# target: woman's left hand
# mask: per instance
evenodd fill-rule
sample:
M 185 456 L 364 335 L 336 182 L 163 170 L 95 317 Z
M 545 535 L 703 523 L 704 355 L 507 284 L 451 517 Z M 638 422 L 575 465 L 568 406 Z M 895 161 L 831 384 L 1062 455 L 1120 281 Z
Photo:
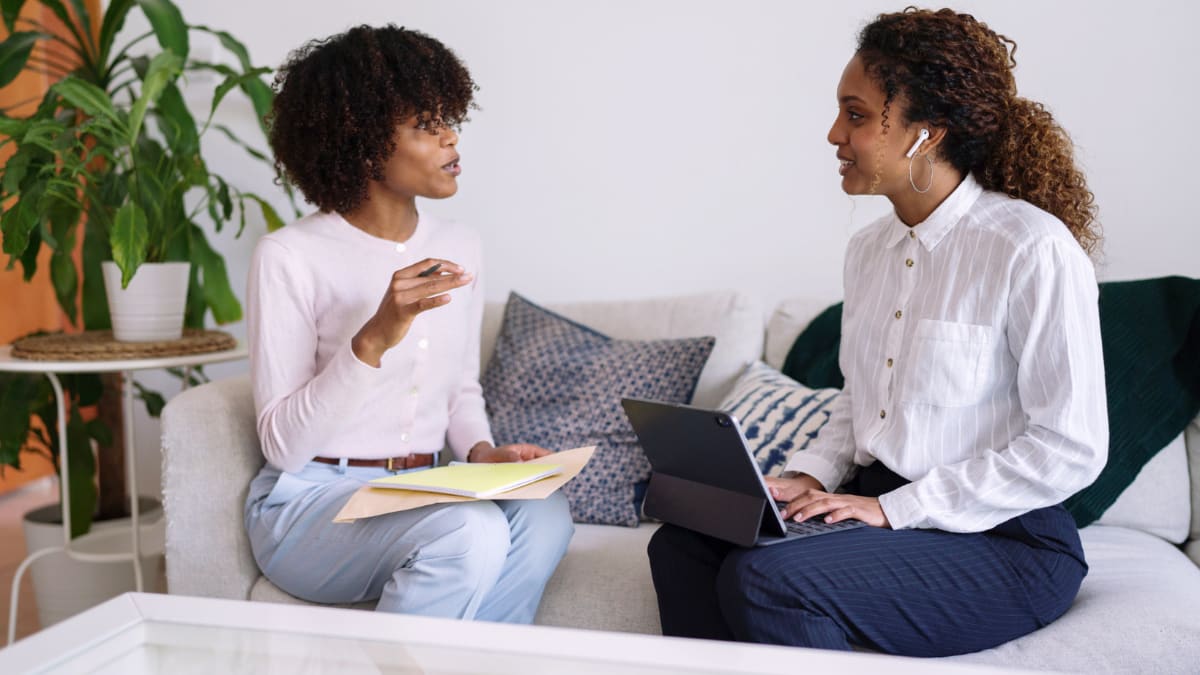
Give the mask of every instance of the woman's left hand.
M 875 527 L 890 528 L 890 524 L 882 509 L 879 499 L 848 494 L 834 494 L 812 490 L 804 492 L 788 503 L 781 514 L 784 519 L 793 518 L 797 521 L 802 521 L 814 516 L 826 513 L 825 522 L 834 523 L 853 518 Z
M 552 454 L 549 450 L 533 444 L 512 444 L 495 447 L 485 441 L 481 441 L 472 447 L 468 454 L 468 462 L 477 463 L 520 462 Z

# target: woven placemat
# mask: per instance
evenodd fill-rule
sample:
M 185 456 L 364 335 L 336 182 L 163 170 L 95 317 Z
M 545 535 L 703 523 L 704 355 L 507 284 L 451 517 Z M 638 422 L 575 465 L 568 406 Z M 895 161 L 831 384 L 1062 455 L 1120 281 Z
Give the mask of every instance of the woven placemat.
M 57 334 L 33 336 L 19 339 L 13 343 L 11 355 L 16 358 L 45 361 L 91 361 L 170 357 L 220 351 L 235 348 L 236 340 L 230 335 L 222 331 L 199 329 L 184 329 L 182 337 L 176 340 L 141 342 L 117 341 L 111 331 L 87 331 L 75 334 Z

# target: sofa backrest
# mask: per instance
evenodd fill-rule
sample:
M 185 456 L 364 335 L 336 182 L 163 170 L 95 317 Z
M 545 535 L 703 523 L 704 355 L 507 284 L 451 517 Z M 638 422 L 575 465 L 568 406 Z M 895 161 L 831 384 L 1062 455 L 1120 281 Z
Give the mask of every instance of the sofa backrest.
M 711 408 L 717 405 L 746 366 L 761 357 L 763 350 L 764 307 L 759 300 L 730 290 L 671 298 L 546 304 L 545 308 L 617 339 L 645 340 L 711 336 L 716 338 L 714 348 L 698 382 L 693 404 Z M 486 368 L 502 323 L 504 303 L 489 303 L 485 308 L 481 345 L 481 368 Z

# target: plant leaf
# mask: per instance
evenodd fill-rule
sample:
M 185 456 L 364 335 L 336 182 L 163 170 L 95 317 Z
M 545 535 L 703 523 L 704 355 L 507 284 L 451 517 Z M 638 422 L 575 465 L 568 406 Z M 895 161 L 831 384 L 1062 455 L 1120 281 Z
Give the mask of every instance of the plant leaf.
M 72 251 L 67 248 L 59 248 L 53 252 L 50 263 L 50 271 L 51 279 L 59 305 L 66 313 L 71 323 L 75 325 L 77 316 L 76 295 L 78 288 L 78 273 L 72 255 Z
M 137 397 L 141 399 L 145 404 L 147 412 L 150 417 L 157 418 L 161 416 L 162 409 L 164 408 L 166 403 L 164 398 L 161 393 L 147 388 L 135 381 L 133 383 L 137 391 Z
M 244 73 L 238 74 L 234 73 L 227 76 L 225 80 L 215 89 L 209 115 L 205 125 L 207 127 L 222 100 L 230 91 L 236 87 L 244 87 L 245 83 L 251 80 L 256 80 L 261 82 L 260 76 L 266 73 L 270 73 L 273 69 L 266 67 L 259 67 Z
M 129 283 L 137 269 L 145 260 L 148 243 L 148 230 L 145 213 L 137 203 L 127 202 L 117 210 L 110 236 L 110 242 L 114 260 L 122 272 L 122 288 L 127 288 Z
M 87 423 L 87 430 L 89 437 L 97 442 L 101 446 L 108 447 L 113 444 L 113 432 L 101 419 L 93 419 Z
M 186 156 L 197 154 L 200 148 L 199 137 L 195 121 L 187 107 L 176 83 L 170 82 L 162 93 L 154 110 L 160 121 L 160 128 L 168 146 L 174 154 Z
M 0 86 L 6 86 L 14 80 L 25 67 L 33 47 L 37 41 L 47 36 L 41 33 L 29 31 L 11 33 L 0 45 Z
M 222 256 L 211 248 L 200 228 L 192 223 L 191 241 L 192 260 L 199 265 L 203 275 L 202 284 L 205 302 L 212 311 L 214 318 L 220 325 L 242 319 L 241 306 L 233 292 Z
M 109 121 L 119 130 L 124 130 L 125 126 L 122 122 L 108 94 L 102 89 L 91 83 L 72 76 L 68 76 L 51 87 L 56 92 L 70 104 L 84 111 L 87 115 L 104 118 Z M 122 135 L 128 135 L 126 130 Z
M 82 261 L 83 284 L 82 305 L 83 322 L 85 330 L 105 330 L 111 328 L 111 322 L 101 268 L 101 261 L 111 259 L 111 251 L 101 217 L 104 206 L 89 200 L 88 213 L 88 221 L 84 227 L 84 237 Z
M 82 34 L 90 40 L 93 39 L 94 34 L 90 14 L 85 4 L 82 0 L 69 0 L 74 11 L 74 15 L 81 24 L 83 29 Z
M 29 123 L 24 119 L 13 118 L 6 115 L 0 115 L 0 136 L 4 136 L 10 138 L 22 136 Z
M 103 16 L 100 34 L 100 52 L 97 56 L 98 63 L 105 64 L 109 63 L 109 53 L 117 35 L 123 26 L 128 13 L 133 6 L 135 0 L 110 0 L 108 7 Z
M 233 205 L 231 200 L 229 187 L 225 180 L 219 176 L 213 176 L 218 182 L 218 187 L 216 193 L 218 201 L 222 209 L 221 214 L 222 218 L 227 221 L 232 217 Z M 221 229 L 218 224 L 218 231 Z
M 271 109 L 274 94 L 271 88 L 258 77 L 244 81 L 239 85 L 250 100 L 254 108 L 260 128 L 265 134 L 267 130 L 265 120 Z M 217 36 L 224 47 L 232 53 L 236 55 L 243 71 L 248 72 L 254 69 L 247 48 L 229 33 L 198 25 L 194 29 Z
M 142 82 L 142 89 L 140 94 L 129 111 L 129 130 L 128 141 L 131 145 L 136 143 L 148 106 L 153 105 L 161 95 L 166 87 L 170 83 L 178 76 L 182 69 L 183 58 L 168 50 L 159 53 L 151 61 L 146 74 Z
M 189 44 L 188 29 L 178 8 L 168 0 L 135 0 L 137 4 L 142 10 L 152 27 L 160 45 L 186 60 L 189 53 Z
M 263 198 L 253 193 L 245 192 L 242 195 L 253 200 L 259 204 L 262 215 L 267 225 L 268 232 L 273 232 L 285 226 L 285 224 L 274 208 Z
M 26 0 L 0 0 L 0 15 L 2 15 L 3 21 L 6 28 L 9 33 L 13 33 L 16 21 Z
M 0 464 L 16 466 L 19 468 L 19 454 L 28 437 L 36 387 L 35 375 L 0 373 Z
M 71 517 L 71 537 L 74 538 L 89 532 L 96 506 L 97 494 L 95 483 L 95 462 L 87 427 L 80 416 L 77 409 L 72 408 L 69 414 L 67 427 L 69 478 Z
M 99 374 L 93 373 L 85 373 L 60 376 L 65 389 L 71 392 L 76 404 L 82 407 L 96 405 L 103 394 L 103 383 Z
M 16 194 L 33 158 L 32 152 L 27 152 L 25 148 L 20 148 L 6 163 L 1 183 L 4 194 Z
M 32 188 L 18 196 L 18 201 L 7 210 L 0 219 L 0 231 L 3 235 L 3 251 L 11 256 L 18 256 L 24 253 L 29 242 L 31 233 L 40 220 L 38 205 L 42 196 L 43 186 L 36 183 Z
M 41 241 L 40 228 L 36 228 L 31 231 L 28 243 L 25 252 L 19 257 L 23 267 L 23 280 L 28 283 L 33 277 L 37 269 L 37 261 L 41 248 Z M 9 267 L 11 268 L 11 258 Z

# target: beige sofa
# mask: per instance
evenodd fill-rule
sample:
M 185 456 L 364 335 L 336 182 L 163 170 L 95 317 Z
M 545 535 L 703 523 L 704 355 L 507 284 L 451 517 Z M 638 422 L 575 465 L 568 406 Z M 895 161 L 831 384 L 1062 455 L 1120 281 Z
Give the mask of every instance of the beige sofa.
M 966 661 L 1071 671 L 1128 672 L 1196 672 L 1200 659 L 1200 441 L 1200 417 L 1185 434 L 1157 455 L 1099 522 L 1081 531 L 1091 570 L 1074 605 L 1064 617 L 1045 629 L 994 649 L 953 658 Z M 163 415 L 163 474 L 167 528 L 167 580 L 170 593 L 276 602 L 302 602 L 278 590 L 257 571 L 242 526 L 241 508 L 248 482 L 261 465 L 248 378 L 243 376 L 196 387 L 171 400 Z M 694 396 L 697 405 L 716 406 L 746 364 L 761 358 L 778 368 L 795 336 L 828 302 L 822 299 L 793 298 L 768 312 L 758 300 L 731 291 L 670 299 L 561 305 L 551 308 L 617 338 L 642 339 L 714 335 L 718 340 Z M 659 633 L 657 611 L 645 551 L 654 524 L 634 528 L 580 524 L 566 556 L 549 584 L 536 620 L 539 624 L 601 630 Z M 483 349 L 486 363 L 504 308 L 496 303 L 486 309 Z M 221 477 L 198 489 L 197 477 Z

